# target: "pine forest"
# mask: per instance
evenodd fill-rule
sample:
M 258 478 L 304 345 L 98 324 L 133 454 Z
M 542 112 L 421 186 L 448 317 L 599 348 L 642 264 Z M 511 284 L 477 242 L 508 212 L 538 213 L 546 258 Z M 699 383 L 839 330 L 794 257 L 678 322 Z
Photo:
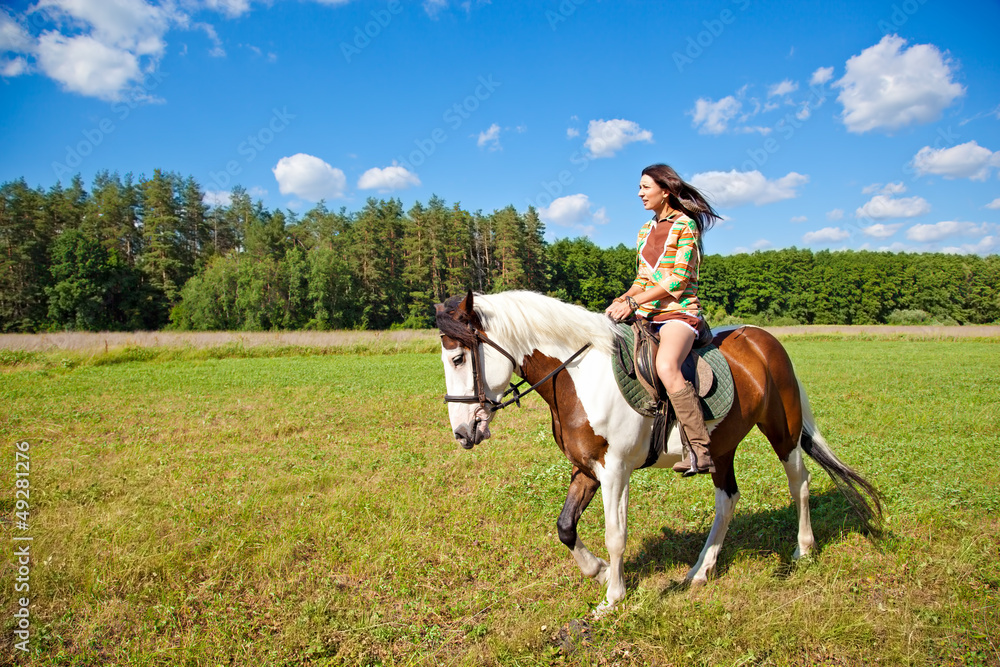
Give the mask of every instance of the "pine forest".
M 519 212 L 513 205 L 490 213 L 467 210 L 436 197 L 405 210 L 399 199 L 368 199 L 361 211 L 329 210 L 322 201 L 303 214 L 266 208 L 237 186 L 226 205 L 206 205 L 204 191 L 194 178 L 156 170 L 152 177 L 99 173 L 88 191 L 78 175 L 68 187 L 32 188 L 22 179 L 0 185 L 0 332 L 135 330 L 260 330 L 424 328 L 432 326 L 434 304 L 469 289 L 484 292 L 529 288 L 598 311 L 629 287 L 635 275 L 634 247 L 600 248 L 586 238 L 545 240 L 545 227 L 534 208 Z M 717 230 L 705 236 L 706 252 L 700 278 L 702 300 L 711 325 L 740 321 L 761 324 L 985 324 L 1000 321 L 1000 256 L 782 249 L 730 255 L 711 254 L 712 235 L 726 232 Z

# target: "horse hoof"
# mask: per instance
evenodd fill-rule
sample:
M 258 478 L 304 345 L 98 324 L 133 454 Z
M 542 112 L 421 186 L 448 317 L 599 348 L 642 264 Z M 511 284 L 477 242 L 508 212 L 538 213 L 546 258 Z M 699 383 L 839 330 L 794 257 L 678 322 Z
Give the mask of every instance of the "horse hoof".
M 800 560 L 804 563 L 809 562 L 812 558 L 812 554 L 811 549 L 802 550 L 797 547 L 792 555 L 792 560 L 795 561 L 800 561 Z
M 614 605 L 610 604 L 606 601 L 601 603 L 592 611 L 591 616 L 596 620 L 602 619 L 610 613 L 614 609 Z

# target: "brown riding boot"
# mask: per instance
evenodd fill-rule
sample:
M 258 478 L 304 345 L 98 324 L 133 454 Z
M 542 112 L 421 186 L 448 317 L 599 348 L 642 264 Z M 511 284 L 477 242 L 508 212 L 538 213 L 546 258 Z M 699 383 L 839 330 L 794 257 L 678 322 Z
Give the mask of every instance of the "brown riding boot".
M 667 393 L 677 418 L 682 440 L 686 444 L 690 454 L 691 464 L 684 476 L 688 476 L 700 473 L 713 473 L 715 470 L 709 450 L 710 439 L 704 420 L 698 396 L 690 383 L 685 383 L 684 389 L 673 393 Z

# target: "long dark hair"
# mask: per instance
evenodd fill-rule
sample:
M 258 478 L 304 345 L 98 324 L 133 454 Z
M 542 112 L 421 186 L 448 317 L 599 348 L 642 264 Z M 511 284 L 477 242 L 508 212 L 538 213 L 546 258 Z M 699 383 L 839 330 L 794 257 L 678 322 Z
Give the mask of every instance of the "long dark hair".
M 668 200 L 671 207 L 683 212 L 695 221 L 700 235 L 709 230 L 721 217 L 708 202 L 703 194 L 693 186 L 683 180 L 671 166 L 659 163 L 647 167 L 642 171 L 642 175 L 651 177 L 658 185 L 669 193 Z

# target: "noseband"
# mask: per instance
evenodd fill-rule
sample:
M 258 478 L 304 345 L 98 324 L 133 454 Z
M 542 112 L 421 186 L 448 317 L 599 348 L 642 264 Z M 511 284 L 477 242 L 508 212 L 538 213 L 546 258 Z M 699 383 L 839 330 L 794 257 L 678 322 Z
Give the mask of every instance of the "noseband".
M 478 403 L 483 410 L 490 415 L 512 404 L 517 404 L 520 408 L 520 398 L 536 390 L 539 386 L 564 369 L 571 362 L 586 350 L 591 344 L 587 343 L 538 382 L 532 385 L 522 393 L 518 389 L 528 381 L 523 378 L 515 384 L 512 380 L 508 388 L 498 400 L 491 399 L 486 394 L 486 388 L 480 372 L 481 356 L 481 344 L 488 344 L 499 352 L 512 363 L 512 372 L 517 373 L 520 367 L 511 354 L 487 337 L 484 332 L 471 326 L 467 326 L 474 342 L 470 349 L 472 360 L 473 378 L 475 395 L 456 396 L 447 394 L 444 397 L 444 402 L 466 403 L 470 404 Z M 506 399 L 510 395 L 514 395 L 511 399 Z

